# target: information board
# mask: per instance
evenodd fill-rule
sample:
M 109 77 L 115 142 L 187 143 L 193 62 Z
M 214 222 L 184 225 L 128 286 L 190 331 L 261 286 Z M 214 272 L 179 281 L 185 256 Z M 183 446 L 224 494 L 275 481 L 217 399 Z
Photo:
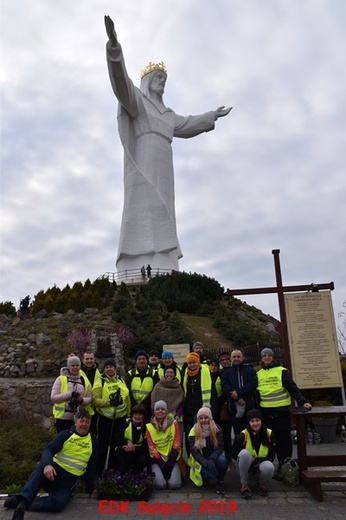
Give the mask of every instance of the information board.
M 303 389 L 342 387 L 342 378 L 335 324 L 330 291 L 320 291 L 322 292 L 292 293 L 284 295 L 289 339 L 289 343 L 293 378 L 299 387 Z
M 189 344 L 174 344 L 172 345 L 163 345 L 163 350 L 168 350 L 172 352 L 174 356 L 174 360 L 177 364 L 177 365 L 181 367 L 186 361 L 186 357 L 190 352 L 190 348 Z

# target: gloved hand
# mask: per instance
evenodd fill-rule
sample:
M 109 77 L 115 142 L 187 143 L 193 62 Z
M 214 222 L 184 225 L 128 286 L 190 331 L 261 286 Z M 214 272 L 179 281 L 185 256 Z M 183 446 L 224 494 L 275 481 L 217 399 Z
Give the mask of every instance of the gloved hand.
M 249 473 L 252 473 L 250 474 L 255 475 L 257 472 L 259 468 L 260 461 L 257 459 L 255 459 L 251 464 L 251 465 L 249 469 Z
M 111 399 L 110 400 L 110 406 L 115 407 L 119 406 L 119 400 L 117 398 L 113 398 Z
M 216 465 L 214 461 L 210 459 L 207 459 L 206 466 L 205 464 L 205 469 L 211 473 L 217 476 L 218 472 Z
M 166 481 L 168 481 L 170 478 L 172 473 L 173 467 L 166 464 L 163 468 L 161 468 L 162 473 Z
M 174 449 L 172 449 L 169 457 L 167 461 L 167 465 L 173 468 L 174 465 L 176 461 L 178 455 L 178 451 Z

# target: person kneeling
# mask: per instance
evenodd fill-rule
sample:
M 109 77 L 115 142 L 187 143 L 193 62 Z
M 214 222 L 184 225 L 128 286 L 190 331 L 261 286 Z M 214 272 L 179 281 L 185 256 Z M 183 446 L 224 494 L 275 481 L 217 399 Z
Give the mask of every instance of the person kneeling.
M 152 472 L 155 473 L 154 485 L 154 489 L 180 489 L 182 482 L 181 473 L 177 461 L 181 456 L 181 441 L 179 427 L 178 423 L 170 417 L 168 417 L 167 405 L 165 401 L 161 400 L 155 403 L 154 408 L 154 415 L 147 427 L 147 440 L 149 451 Z
M 257 493 L 262 496 L 268 496 L 267 482 L 274 476 L 274 467 L 273 462 L 275 458 L 275 440 L 273 432 L 263 424 L 262 415 L 259 410 L 252 410 L 247 413 L 247 428 L 235 437 L 232 456 L 236 461 L 236 466 L 240 476 L 241 488 L 241 496 L 249 499 L 252 495 L 248 482 L 250 478 L 257 480 Z
M 228 461 L 223 453 L 224 447 L 223 435 L 221 429 L 213 420 L 210 408 L 206 407 L 201 407 L 197 414 L 197 422 L 191 430 L 189 434 L 189 442 L 191 452 L 188 461 L 190 468 L 190 479 L 199 487 L 205 487 L 209 484 L 216 484 L 216 492 L 225 494 L 224 479 L 228 466 Z

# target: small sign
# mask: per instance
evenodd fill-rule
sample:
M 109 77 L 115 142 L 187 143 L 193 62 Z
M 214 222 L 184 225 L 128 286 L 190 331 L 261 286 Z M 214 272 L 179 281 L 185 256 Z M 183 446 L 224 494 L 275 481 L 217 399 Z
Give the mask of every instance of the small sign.
M 178 366 L 182 366 L 186 361 L 186 357 L 190 352 L 190 345 L 188 344 L 174 344 L 172 345 L 163 345 L 163 350 L 168 350 L 172 352 L 174 357 L 174 361 L 176 362 Z

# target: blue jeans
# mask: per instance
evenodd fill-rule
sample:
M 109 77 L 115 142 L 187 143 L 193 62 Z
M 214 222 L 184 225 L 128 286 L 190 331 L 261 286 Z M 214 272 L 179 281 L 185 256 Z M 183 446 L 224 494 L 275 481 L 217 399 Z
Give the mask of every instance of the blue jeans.
M 65 471 L 57 464 L 53 464 L 57 474 L 54 481 L 47 479 L 43 473 L 44 466 L 41 461 L 36 468 L 31 474 L 28 480 L 19 493 L 19 496 L 25 500 L 28 504 L 29 511 L 38 511 L 57 512 L 61 511 L 71 498 L 73 489 L 77 485 L 79 478 Z M 42 487 L 50 496 L 40 498 L 36 498 L 37 494 Z
M 216 462 L 216 466 L 218 471 L 218 475 L 217 476 L 213 473 L 209 471 L 202 467 L 201 473 L 203 478 L 208 482 L 213 482 L 217 478 L 218 481 L 223 481 L 226 474 L 229 463 L 228 459 L 223 455 L 221 454 L 218 458 Z

